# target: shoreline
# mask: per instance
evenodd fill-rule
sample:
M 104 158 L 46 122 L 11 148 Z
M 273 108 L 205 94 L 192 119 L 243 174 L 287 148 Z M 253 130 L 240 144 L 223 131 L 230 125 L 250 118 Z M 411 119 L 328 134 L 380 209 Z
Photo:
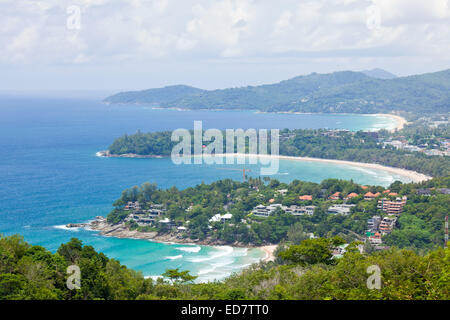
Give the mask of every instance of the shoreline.
M 123 223 L 116 225 L 112 225 L 106 222 L 106 218 L 98 215 L 95 219 L 85 223 L 70 223 L 65 225 L 65 229 L 80 228 L 91 231 L 99 232 L 100 236 L 124 239 L 146 240 L 158 243 L 169 244 L 192 245 L 196 245 L 213 247 L 220 246 L 228 246 L 236 248 L 258 249 L 265 253 L 265 257 L 261 257 L 260 261 L 267 262 L 275 260 L 274 252 L 278 245 L 276 244 L 271 244 L 260 246 L 256 246 L 251 244 L 237 243 L 227 243 L 210 239 L 198 241 L 180 237 L 179 234 L 164 234 L 160 235 L 156 232 L 140 232 L 136 230 L 128 230 Z
M 325 113 L 305 112 L 280 111 L 278 112 L 257 112 L 260 113 L 267 113 L 286 114 L 309 115 L 319 114 L 324 115 L 330 114 L 333 115 L 355 115 L 375 117 L 387 117 L 395 120 L 397 125 L 393 128 L 379 128 L 372 130 L 374 131 L 378 131 L 384 129 L 392 133 L 393 133 L 400 130 L 404 128 L 404 126 L 408 124 L 408 121 L 403 117 L 399 115 L 393 114 L 384 114 L 380 113 L 374 114 L 370 114 L 348 113 Z
M 315 162 L 330 163 L 334 164 L 352 166 L 371 169 L 379 170 L 388 172 L 397 175 L 409 178 L 414 183 L 426 181 L 432 179 L 432 177 L 418 172 L 406 169 L 386 166 L 378 164 L 371 163 L 357 162 L 345 160 L 330 159 L 303 157 L 288 156 L 280 155 L 277 156 L 271 155 L 243 154 L 234 154 L 232 155 L 241 157 L 248 156 L 253 157 L 272 158 L 276 158 L 284 160 L 304 161 Z M 215 156 L 221 157 L 230 156 L 230 154 L 218 154 Z
M 386 129 L 391 133 L 402 130 L 404 127 L 404 126 L 408 124 L 408 122 L 404 117 L 394 114 L 369 114 L 369 116 L 388 117 L 393 119 L 397 121 L 397 123 L 396 127 L 391 129 Z
M 306 157 L 300 157 L 280 155 L 269 155 L 247 154 L 241 154 L 237 153 L 229 154 L 223 153 L 221 154 L 217 154 L 208 157 L 252 157 L 271 158 L 285 160 L 316 162 L 328 163 L 340 165 L 352 166 L 369 169 L 379 170 L 407 178 L 415 183 L 426 181 L 432 179 L 432 177 L 415 171 L 401 168 L 391 167 L 379 164 L 371 163 L 358 162 L 346 160 L 330 159 Z M 113 155 L 106 151 L 100 151 L 95 154 L 99 157 L 124 158 L 167 158 L 170 156 L 152 156 L 154 155 L 145 156 L 134 154 Z M 206 155 L 192 155 L 195 157 L 204 156 Z
M 238 109 L 230 108 L 232 109 L 213 108 L 215 109 L 201 108 L 198 109 L 194 108 L 167 107 L 153 106 L 147 103 L 124 103 L 108 102 L 103 100 L 102 103 L 108 105 L 128 105 L 145 106 L 150 108 L 154 110 L 161 110 L 180 111 L 184 112 L 189 111 L 212 111 L 216 112 L 227 111 L 239 111 L 259 113 L 266 114 L 286 114 L 309 115 L 319 114 L 322 115 L 347 115 L 370 116 L 377 116 L 390 117 L 397 120 L 397 126 L 392 129 L 385 129 L 391 132 L 396 132 L 394 131 L 400 130 L 408 123 L 406 119 L 398 115 L 385 113 L 387 114 L 359 113 L 341 113 L 331 112 L 327 113 L 321 112 L 308 112 L 286 111 L 263 111 L 259 109 L 237 108 Z M 381 129 L 376 129 L 377 131 Z

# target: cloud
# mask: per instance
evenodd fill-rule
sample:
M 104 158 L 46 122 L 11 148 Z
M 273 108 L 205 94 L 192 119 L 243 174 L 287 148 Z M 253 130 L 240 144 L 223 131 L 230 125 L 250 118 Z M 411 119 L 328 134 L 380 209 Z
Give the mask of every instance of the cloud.
M 123 64 L 150 61 L 191 61 L 195 60 L 222 61 L 257 61 L 261 59 L 275 63 L 283 59 L 300 58 L 318 56 L 320 61 L 356 61 L 353 57 L 359 57 L 361 61 L 375 61 L 379 58 L 414 56 L 447 63 L 450 50 L 450 12 L 448 0 L 288 0 L 281 1 L 239 0 L 121 0 L 0 0 L 0 48 L 0 65 L 19 65 L 40 64 L 53 66 L 66 65 Z M 79 6 L 81 11 L 81 30 L 71 30 L 67 28 L 67 6 Z M 378 8 L 380 25 L 375 29 L 368 28 L 368 10 L 370 6 Z

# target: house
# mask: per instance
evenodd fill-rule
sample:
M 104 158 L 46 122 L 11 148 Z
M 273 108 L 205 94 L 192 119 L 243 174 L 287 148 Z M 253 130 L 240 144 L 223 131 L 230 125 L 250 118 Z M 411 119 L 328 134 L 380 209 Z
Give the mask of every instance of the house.
M 328 198 L 331 200 L 340 200 L 340 192 L 336 192 Z
M 428 189 L 417 189 L 417 194 L 423 196 L 431 196 L 431 189 L 426 188 Z
M 169 228 L 173 227 L 175 226 L 174 222 L 173 222 L 168 218 L 164 218 L 164 219 L 157 221 L 160 223 L 168 227 Z
M 381 195 L 380 194 L 379 192 L 375 193 L 375 194 L 371 192 L 367 192 L 364 196 L 364 200 L 368 200 L 366 201 L 372 200 Z
M 395 224 L 397 220 L 397 218 L 392 216 L 386 216 L 388 217 L 384 217 L 380 223 L 379 228 L 379 232 L 380 230 L 381 234 L 387 234 L 391 233 L 391 232 L 395 226 Z
M 232 214 L 228 213 L 227 213 L 223 215 L 219 214 L 214 215 L 211 219 L 208 220 L 211 222 L 224 222 L 228 221 L 232 219 Z
M 282 204 L 272 204 L 268 206 L 260 205 L 256 206 L 252 211 L 252 214 L 256 216 L 263 217 L 267 217 L 269 216 L 279 208 L 285 211 L 286 207 L 281 205 Z
M 149 209 L 146 211 L 148 215 L 154 218 L 161 216 L 163 214 L 163 210 L 155 209 Z
M 386 198 L 380 199 L 378 203 L 377 207 L 387 213 L 393 215 L 397 215 L 401 214 L 405 205 L 407 201 L 407 197 L 405 196 L 401 198 L 398 197 L 394 200 L 390 200 Z
M 295 216 L 310 215 L 310 216 L 313 215 L 316 208 L 316 206 L 302 206 L 292 205 L 289 207 L 287 207 L 284 209 L 286 213 L 289 213 Z
M 349 244 L 345 244 L 338 246 L 334 248 L 333 247 L 332 258 L 342 258 L 343 256 L 346 252 L 346 248 L 347 248 Z
M 269 203 L 274 203 L 275 202 L 275 198 L 274 200 L 273 198 L 269 200 Z
M 349 194 L 343 199 L 347 200 L 360 196 L 356 193 L 353 192 Z
M 375 232 L 368 237 L 368 241 L 373 245 L 377 245 L 382 244 L 381 234 L 379 232 Z
M 368 219 L 367 226 L 368 232 L 373 232 L 377 231 L 379 226 L 381 222 L 381 217 L 379 216 L 373 216 L 372 218 Z
M 128 211 L 129 210 L 139 211 L 141 209 L 140 204 L 138 201 L 134 202 L 131 202 L 131 201 L 127 203 L 128 204 L 124 206 L 124 210 Z
M 301 195 L 303 196 L 299 196 L 299 200 L 306 201 L 312 201 L 313 199 L 312 195 Z
M 328 213 L 331 214 L 338 214 L 347 215 L 351 212 L 351 208 L 355 207 L 357 205 L 351 204 L 339 204 L 331 206 L 328 209 Z
M 444 194 L 449 195 L 450 193 L 450 189 L 448 188 L 439 188 L 441 189 L 437 189 L 439 193 L 440 192 L 442 194 Z
M 275 191 L 283 196 L 285 196 L 287 194 L 288 190 L 289 189 L 282 189 Z

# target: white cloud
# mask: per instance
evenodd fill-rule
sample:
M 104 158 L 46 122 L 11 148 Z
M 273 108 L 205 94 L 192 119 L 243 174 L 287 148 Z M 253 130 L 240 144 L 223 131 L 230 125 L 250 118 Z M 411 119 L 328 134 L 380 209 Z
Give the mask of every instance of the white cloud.
M 54 66 L 87 64 L 116 64 L 119 60 L 122 65 L 157 60 L 187 62 L 195 60 L 222 61 L 257 61 L 261 59 L 275 63 L 281 59 L 308 59 L 315 63 L 330 63 L 334 60 L 338 66 L 360 61 L 361 65 L 371 62 L 408 56 L 412 60 L 441 61 L 442 65 L 448 63 L 450 48 L 450 12 L 448 0 L 297 0 L 272 1 L 250 0 L 85 0 L 0 0 L 0 48 L 0 65 L 19 65 L 40 64 Z M 81 30 L 69 30 L 66 26 L 67 14 L 66 10 L 69 5 L 81 6 Z M 380 28 L 371 31 L 367 26 L 367 7 L 376 5 L 380 12 Z

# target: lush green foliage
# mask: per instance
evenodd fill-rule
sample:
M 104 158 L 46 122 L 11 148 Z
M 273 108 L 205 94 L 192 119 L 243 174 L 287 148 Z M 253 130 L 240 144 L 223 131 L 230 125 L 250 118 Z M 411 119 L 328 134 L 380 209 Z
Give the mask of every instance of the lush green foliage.
M 89 246 L 84 246 L 76 238 L 61 247 L 54 255 L 41 247 L 28 245 L 20 236 L 0 237 L 0 299 L 60 299 L 186 299 L 347 299 L 450 299 L 450 249 L 439 249 L 422 256 L 406 250 L 392 249 L 371 254 L 361 254 L 356 250 L 350 250 L 341 258 L 330 264 L 328 259 L 312 259 L 289 262 L 285 261 L 256 264 L 238 274 L 234 274 L 222 282 L 215 282 L 195 284 L 191 282 L 194 278 L 187 271 L 167 270 L 165 274 L 173 280 L 159 279 L 155 282 L 127 268 L 116 261 L 96 252 Z M 81 288 L 77 290 L 69 290 L 66 286 L 67 277 L 66 268 L 73 263 L 81 268 Z M 319 251 L 327 256 L 331 253 L 325 249 L 332 240 L 322 239 L 313 239 L 296 247 L 307 248 L 309 254 L 315 255 Z M 377 265 L 381 271 L 381 289 L 368 289 L 366 284 L 369 275 L 367 267 Z M 279 256 L 290 256 L 284 252 L 294 252 L 290 247 L 279 250 Z
M 72 239 L 69 243 L 61 245 L 57 252 L 53 254 L 42 247 L 28 245 L 20 236 L 0 237 L 0 299 L 136 299 L 139 295 L 148 293 L 153 285 L 151 279 L 144 279 L 142 275 L 121 265 L 115 259 L 108 259 L 103 253 L 98 253 L 90 246 L 83 246 L 80 240 Z M 69 265 L 76 265 L 80 267 L 81 273 L 81 290 L 69 290 L 66 285 L 69 274 L 65 271 Z
M 428 156 L 422 153 L 397 150 L 389 146 L 385 148 L 378 140 L 377 136 L 384 138 L 392 136 L 387 132 L 382 130 L 378 135 L 362 132 L 340 132 L 331 136 L 327 135 L 327 131 L 323 129 L 319 130 L 291 130 L 285 129 L 280 132 L 280 155 L 311 157 L 373 163 L 412 170 L 434 176 L 450 176 L 450 157 Z M 125 154 L 132 154 L 156 156 L 169 156 L 175 143 L 171 141 L 171 132 L 143 133 L 139 132 L 133 135 L 126 135 L 115 140 L 109 148 L 110 153 L 118 155 Z M 443 127 L 440 131 L 412 129 L 406 132 L 407 138 L 419 141 L 420 137 L 429 137 L 434 133 L 441 133 L 448 136 L 448 127 Z
M 195 109 L 257 109 L 265 111 L 272 111 L 354 113 L 387 113 L 399 110 L 415 114 L 448 113 L 450 104 L 450 69 L 440 72 L 390 79 L 376 79 L 359 72 L 337 72 L 330 74 L 314 74 L 297 77 L 271 85 L 251 86 L 210 91 L 178 86 L 134 92 L 125 92 L 109 97 L 105 101 L 115 103 L 140 103 L 153 104 L 165 107 Z
M 182 190 L 173 187 L 166 190 L 159 189 L 153 184 L 147 183 L 124 190 L 120 198 L 114 203 L 115 207 L 107 217 L 108 222 L 114 224 L 121 223 L 130 212 L 124 211 L 123 206 L 130 201 L 139 201 L 143 207 L 153 204 L 160 204 L 167 208 L 164 216 L 171 219 L 178 226 L 186 226 L 188 230 L 183 233 L 184 237 L 197 240 L 239 245 L 246 244 L 260 245 L 287 241 L 294 244 L 309 238 L 309 234 L 324 237 L 340 236 L 349 242 L 357 240 L 364 240 L 368 219 L 375 215 L 386 215 L 377 206 L 376 200 L 364 201 L 363 194 L 368 191 L 375 193 L 386 191 L 383 187 L 372 186 L 365 190 L 359 185 L 351 181 L 332 179 L 325 180 L 320 184 L 295 180 L 289 184 L 281 183 L 277 180 L 249 178 L 248 182 L 243 183 L 230 180 L 223 180 L 208 184 L 202 184 Z M 450 196 L 441 194 L 437 189 L 450 187 L 450 177 L 433 179 L 421 184 L 395 182 L 388 188 L 392 191 L 408 197 L 408 201 L 399 219 L 397 226 L 391 234 L 384 237 L 386 244 L 403 248 L 427 251 L 443 244 L 444 216 L 449 213 Z M 268 205 L 270 198 L 285 206 L 296 205 L 316 205 L 314 215 L 294 216 L 281 210 L 276 211 L 267 218 L 253 216 L 250 211 L 259 204 Z M 348 215 L 336 215 L 326 213 L 330 205 L 344 202 L 327 199 L 336 192 L 340 192 L 342 196 L 355 192 L 361 196 L 350 199 L 348 203 L 357 204 Z M 208 221 L 216 214 L 225 214 L 227 211 L 233 215 L 229 222 L 212 222 Z M 433 196 L 419 196 L 416 191 L 423 188 L 434 188 Z M 175 232 L 156 223 L 153 230 L 162 234 Z M 313 201 L 301 201 L 299 195 L 312 195 Z M 282 195 L 276 191 L 287 188 L 287 194 Z

